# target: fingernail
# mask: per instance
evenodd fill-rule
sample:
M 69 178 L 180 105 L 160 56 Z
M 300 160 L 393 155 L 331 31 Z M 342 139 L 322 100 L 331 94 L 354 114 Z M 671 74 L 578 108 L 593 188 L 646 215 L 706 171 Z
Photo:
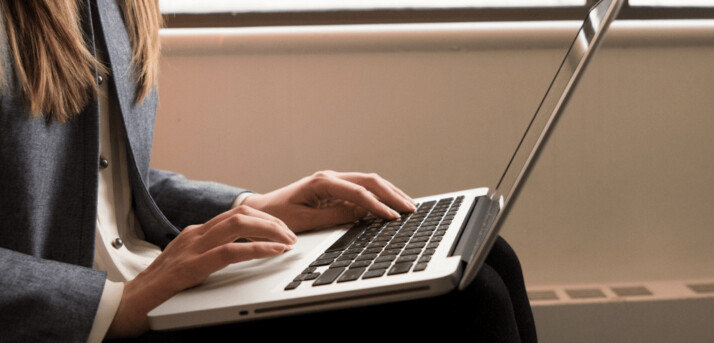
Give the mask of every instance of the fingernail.
M 293 249 L 291 245 L 285 245 L 285 248 L 284 253 L 292 250 Z
M 393 210 L 391 210 L 392 217 L 395 219 L 400 217 L 401 215 L 397 212 Z

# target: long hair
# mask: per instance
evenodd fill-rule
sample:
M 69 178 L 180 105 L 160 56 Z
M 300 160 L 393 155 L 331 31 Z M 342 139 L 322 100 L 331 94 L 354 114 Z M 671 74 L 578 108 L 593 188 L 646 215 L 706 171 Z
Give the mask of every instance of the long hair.
M 12 63 L 23 96 L 33 116 L 46 115 L 62 123 L 81 112 L 97 89 L 94 72 L 106 73 L 106 67 L 89 51 L 81 27 L 79 9 L 85 2 L 77 0 L 2 0 L 0 9 L 3 20 Z M 136 102 L 141 102 L 156 84 L 158 76 L 158 62 L 160 50 L 159 31 L 162 21 L 157 0 L 121 0 L 121 5 L 132 46 L 132 68 L 137 86 Z M 4 79 L 4 70 L 7 66 L 0 65 L 0 78 Z

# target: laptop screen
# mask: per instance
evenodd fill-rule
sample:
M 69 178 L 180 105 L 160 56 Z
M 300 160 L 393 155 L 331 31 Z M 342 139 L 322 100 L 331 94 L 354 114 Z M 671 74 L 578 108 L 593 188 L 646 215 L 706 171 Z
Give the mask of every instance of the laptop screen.
M 482 250 L 490 250 L 510 209 L 518 194 L 546 141 L 559 115 L 564 108 L 574 88 L 590 58 L 601 42 L 602 36 L 621 8 L 623 0 L 601 0 L 590 11 L 569 49 L 537 110 L 531 119 L 527 128 L 495 189 L 490 196 L 491 200 L 476 240 L 476 249 L 468 260 L 467 268 L 458 288 L 463 290 L 473 279 L 486 257 Z
M 574 87 L 581 74 L 577 72 L 584 67 L 596 46 L 596 38 L 614 18 L 613 13 L 607 13 L 616 9 L 618 0 L 602 0 L 591 9 L 586 19 L 577 34 L 538 108 L 531 120 L 495 190 L 492 196 L 494 200 L 502 197 L 505 207 L 512 200 L 517 191 L 518 185 L 524 182 L 528 171 L 539 151 L 540 145 L 544 143 L 547 138 L 551 125 L 555 124 L 558 115 L 566 104 L 572 93 L 569 88 Z

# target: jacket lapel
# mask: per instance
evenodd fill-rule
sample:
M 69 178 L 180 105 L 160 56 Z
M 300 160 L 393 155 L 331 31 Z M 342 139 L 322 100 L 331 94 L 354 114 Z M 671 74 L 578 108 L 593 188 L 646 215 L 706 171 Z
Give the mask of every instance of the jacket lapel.
M 119 107 L 126 132 L 130 149 L 142 178 L 145 183 L 147 182 L 151 147 L 153 135 L 154 113 L 157 103 L 156 93 L 152 92 L 141 104 L 136 104 L 135 97 L 137 93 L 135 78 L 132 72 L 131 59 L 132 54 L 131 45 L 121 14 L 121 10 L 116 2 L 112 0 L 98 0 L 97 4 L 101 25 L 105 39 L 108 56 L 111 67 L 111 75 L 110 79 L 115 85 Z
M 141 224 L 147 240 L 163 248 L 179 233 L 178 229 L 171 224 L 158 207 L 148 191 L 150 154 L 153 135 L 154 116 L 157 104 L 156 91 L 150 93 L 140 105 L 135 102 L 136 84 L 131 68 L 131 58 L 132 54 L 131 45 L 121 14 L 121 10 L 114 0 L 96 0 L 97 9 L 111 69 L 110 79 L 114 86 L 117 101 L 111 105 L 118 106 L 127 137 L 130 182 L 132 186 L 135 213 Z M 95 32 L 95 37 L 101 34 Z

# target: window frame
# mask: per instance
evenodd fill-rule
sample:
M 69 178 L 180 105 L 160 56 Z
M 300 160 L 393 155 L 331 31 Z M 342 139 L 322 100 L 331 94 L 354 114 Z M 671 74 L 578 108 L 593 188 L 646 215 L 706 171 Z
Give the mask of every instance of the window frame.
M 395 23 L 473 22 L 504 21 L 582 20 L 588 10 L 599 0 L 587 0 L 584 6 L 548 7 L 470 8 L 420 9 L 335 10 L 315 11 L 211 13 L 199 13 L 195 14 L 183 13 L 163 15 L 166 28 L 236 27 L 328 25 Z M 658 19 L 714 19 L 714 7 L 652 7 L 630 6 L 629 0 L 626 0 L 617 19 L 637 19 L 641 20 Z

